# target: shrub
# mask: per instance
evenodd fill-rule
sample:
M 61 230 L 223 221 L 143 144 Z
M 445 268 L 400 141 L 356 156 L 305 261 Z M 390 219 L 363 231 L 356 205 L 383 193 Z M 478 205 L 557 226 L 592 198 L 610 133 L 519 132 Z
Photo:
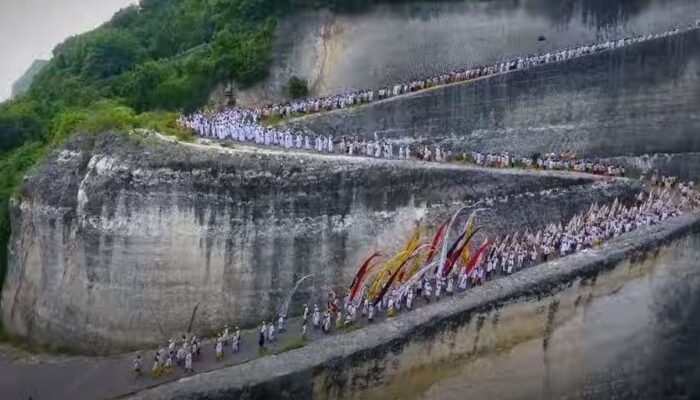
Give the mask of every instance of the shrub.
M 4 155 L 0 160 L 0 289 L 4 281 L 7 268 L 8 245 L 11 232 L 9 208 L 11 196 L 16 192 L 26 171 L 36 164 L 44 155 L 46 150 L 44 145 L 39 142 L 30 142 Z
M 189 142 L 193 142 L 195 137 L 192 131 L 179 125 L 176 120 L 180 117 L 177 113 L 167 112 L 150 112 L 139 115 L 136 122 L 137 127 L 153 130 L 166 135 L 172 136 L 182 141 Z
M 298 99 L 307 97 L 309 92 L 307 80 L 303 79 L 296 76 L 292 76 L 289 80 L 286 89 L 288 96 L 294 99 Z

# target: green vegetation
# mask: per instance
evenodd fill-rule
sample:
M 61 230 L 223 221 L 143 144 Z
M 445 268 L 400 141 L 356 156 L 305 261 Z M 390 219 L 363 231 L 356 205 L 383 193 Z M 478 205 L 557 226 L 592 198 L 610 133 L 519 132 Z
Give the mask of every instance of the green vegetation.
M 0 157 L 0 288 L 2 287 L 7 267 L 8 246 L 10 235 L 10 225 L 9 204 L 11 197 L 18 189 L 23 174 L 19 171 L 26 171 L 38 161 L 44 154 L 46 150 L 42 143 L 38 142 L 29 142 L 24 145 L 8 153 L 4 154 Z
M 337 330 L 338 332 L 347 333 L 360 329 L 361 327 L 360 325 L 356 323 L 351 323 L 353 324 L 345 325 L 345 324 L 338 329 Z
M 206 105 L 213 90 L 221 83 L 234 82 L 240 87 L 247 87 L 265 78 L 269 68 L 274 31 L 278 17 L 296 10 L 323 7 L 343 11 L 355 11 L 382 0 L 140 0 L 139 4 L 121 10 L 96 30 L 69 38 L 53 49 L 53 58 L 34 78 L 28 90 L 13 100 L 0 104 L 0 273 L 0 289 L 7 263 L 6 250 L 10 231 L 8 212 L 9 199 L 15 193 L 24 174 L 46 154 L 73 133 L 80 131 L 127 130 L 137 128 L 153 129 L 183 140 L 191 140 L 192 135 L 175 124 L 178 113 L 193 111 Z M 295 86 L 294 95 L 306 92 L 306 84 Z
M 273 354 L 279 354 L 296 349 L 304 347 L 308 343 L 308 339 L 300 335 L 295 337 L 288 338 L 279 343 L 279 346 L 275 348 L 270 352 Z
M 471 153 L 463 153 L 455 156 L 454 160 L 458 162 L 460 162 L 468 164 L 474 164 L 475 162 Z
M 279 115 L 269 115 L 271 116 L 263 117 L 260 121 L 260 123 L 265 126 L 274 126 L 278 124 L 283 121 L 283 117 Z
M 298 99 L 307 97 L 309 92 L 307 80 L 303 79 L 296 76 L 292 76 L 289 80 L 287 86 L 286 91 L 289 97 L 293 99 Z
M 10 356 L 10 358 L 18 356 L 27 356 L 37 354 L 61 356 L 73 356 L 77 354 L 64 346 L 56 346 L 31 343 L 24 338 L 11 334 L 4 330 L 4 329 L 0 320 L 0 344 L 9 344 L 12 348 L 13 352 Z

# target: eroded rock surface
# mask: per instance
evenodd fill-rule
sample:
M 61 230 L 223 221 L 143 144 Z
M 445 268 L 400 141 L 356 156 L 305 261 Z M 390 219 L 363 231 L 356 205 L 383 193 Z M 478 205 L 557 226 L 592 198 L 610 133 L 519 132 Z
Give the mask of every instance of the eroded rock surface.
M 13 228 L 9 270 L 3 293 L 3 318 L 6 329 L 38 342 L 64 346 L 83 352 L 103 352 L 149 345 L 186 330 L 194 306 L 200 305 L 195 324 L 200 332 L 227 322 L 245 326 L 273 316 L 276 305 L 296 279 L 305 274 L 315 274 L 312 284 L 296 297 L 291 312 L 298 311 L 300 301 L 321 301 L 331 287 L 340 290 L 349 282 L 362 258 L 377 248 L 395 248 L 406 238 L 419 218 L 432 227 L 460 207 L 490 197 L 491 210 L 480 217 L 490 234 L 505 228 L 534 228 L 588 208 L 593 201 L 612 201 L 613 197 L 630 198 L 639 188 L 625 180 L 604 181 L 582 175 L 480 169 L 450 165 L 413 163 L 239 148 L 180 144 L 142 135 L 78 135 L 27 179 L 12 211 Z

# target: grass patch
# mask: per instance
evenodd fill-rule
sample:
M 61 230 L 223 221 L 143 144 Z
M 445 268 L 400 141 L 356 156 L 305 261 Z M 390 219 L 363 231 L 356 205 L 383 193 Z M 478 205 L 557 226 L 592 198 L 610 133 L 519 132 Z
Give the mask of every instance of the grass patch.
M 464 163 L 469 164 L 474 164 L 475 162 L 473 157 L 471 153 L 461 153 L 463 154 L 458 154 L 454 159 L 455 161 Z
M 359 324 L 355 323 L 348 325 L 344 325 L 340 328 L 335 330 L 338 332 L 341 333 L 348 333 L 362 328 L 361 327 Z
M 67 348 L 60 346 L 43 345 L 31 343 L 27 340 L 21 337 L 12 334 L 6 331 L 0 323 L 0 343 L 9 345 L 14 349 L 20 352 L 32 355 L 37 354 L 45 354 L 57 356 L 75 356 L 76 353 Z
M 260 121 L 262 125 L 268 127 L 277 125 L 283 121 L 285 119 L 280 115 L 270 115 L 272 116 L 267 116 L 261 119 Z
M 281 342 L 278 347 L 269 351 L 269 354 L 278 354 L 304 347 L 308 342 L 308 338 L 302 337 L 303 336 L 299 336 L 292 338 L 288 338 Z
M 173 137 L 180 141 L 191 143 L 195 141 L 195 136 L 192 131 L 179 125 L 176 120 L 180 117 L 177 113 L 167 112 L 148 112 L 138 116 L 136 125 L 148 129 Z

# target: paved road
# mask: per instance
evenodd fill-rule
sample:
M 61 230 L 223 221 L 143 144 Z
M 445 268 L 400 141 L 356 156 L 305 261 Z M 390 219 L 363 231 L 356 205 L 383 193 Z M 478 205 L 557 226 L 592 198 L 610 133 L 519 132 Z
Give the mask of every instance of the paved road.
M 153 361 L 154 350 L 150 350 L 109 357 L 69 357 L 40 362 L 12 361 L 0 357 L 0 400 L 27 399 L 31 396 L 33 400 L 60 399 L 94 399 L 119 397 L 133 392 L 175 380 L 185 376 L 184 372 L 177 366 L 173 375 L 167 375 L 157 379 L 150 377 L 150 371 Z M 240 353 L 232 354 L 230 347 L 225 348 L 225 357 L 223 361 L 215 361 L 213 342 L 207 342 L 202 350 L 202 356 L 194 365 L 195 374 L 245 362 L 260 356 L 258 345 L 258 329 L 242 331 L 242 345 Z M 293 318 L 287 321 L 287 331 L 279 335 L 275 343 L 266 345 L 266 352 L 271 353 L 280 351 L 291 344 L 298 343 L 301 338 L 301 318 Z M 140 353 L 144 361 L 144 375 L 138 378 L 131 372 L 133 358 Z M 328 335 L 309 326 L 308 333 L 308 342 L 319 340 Z M 415 299 L 414 309 L 427 304 L 421 299 Z M 379 323 L 386 318 L 383 314 L 377 316 L 374 323 Z M 366 325 L 367 320 L 357 322 L 357 328 Z M 333 325 L 331 335 L 341 333 L 345 330 L 337 331 Z M 406 310 L 402 309 L 399 316 Z

